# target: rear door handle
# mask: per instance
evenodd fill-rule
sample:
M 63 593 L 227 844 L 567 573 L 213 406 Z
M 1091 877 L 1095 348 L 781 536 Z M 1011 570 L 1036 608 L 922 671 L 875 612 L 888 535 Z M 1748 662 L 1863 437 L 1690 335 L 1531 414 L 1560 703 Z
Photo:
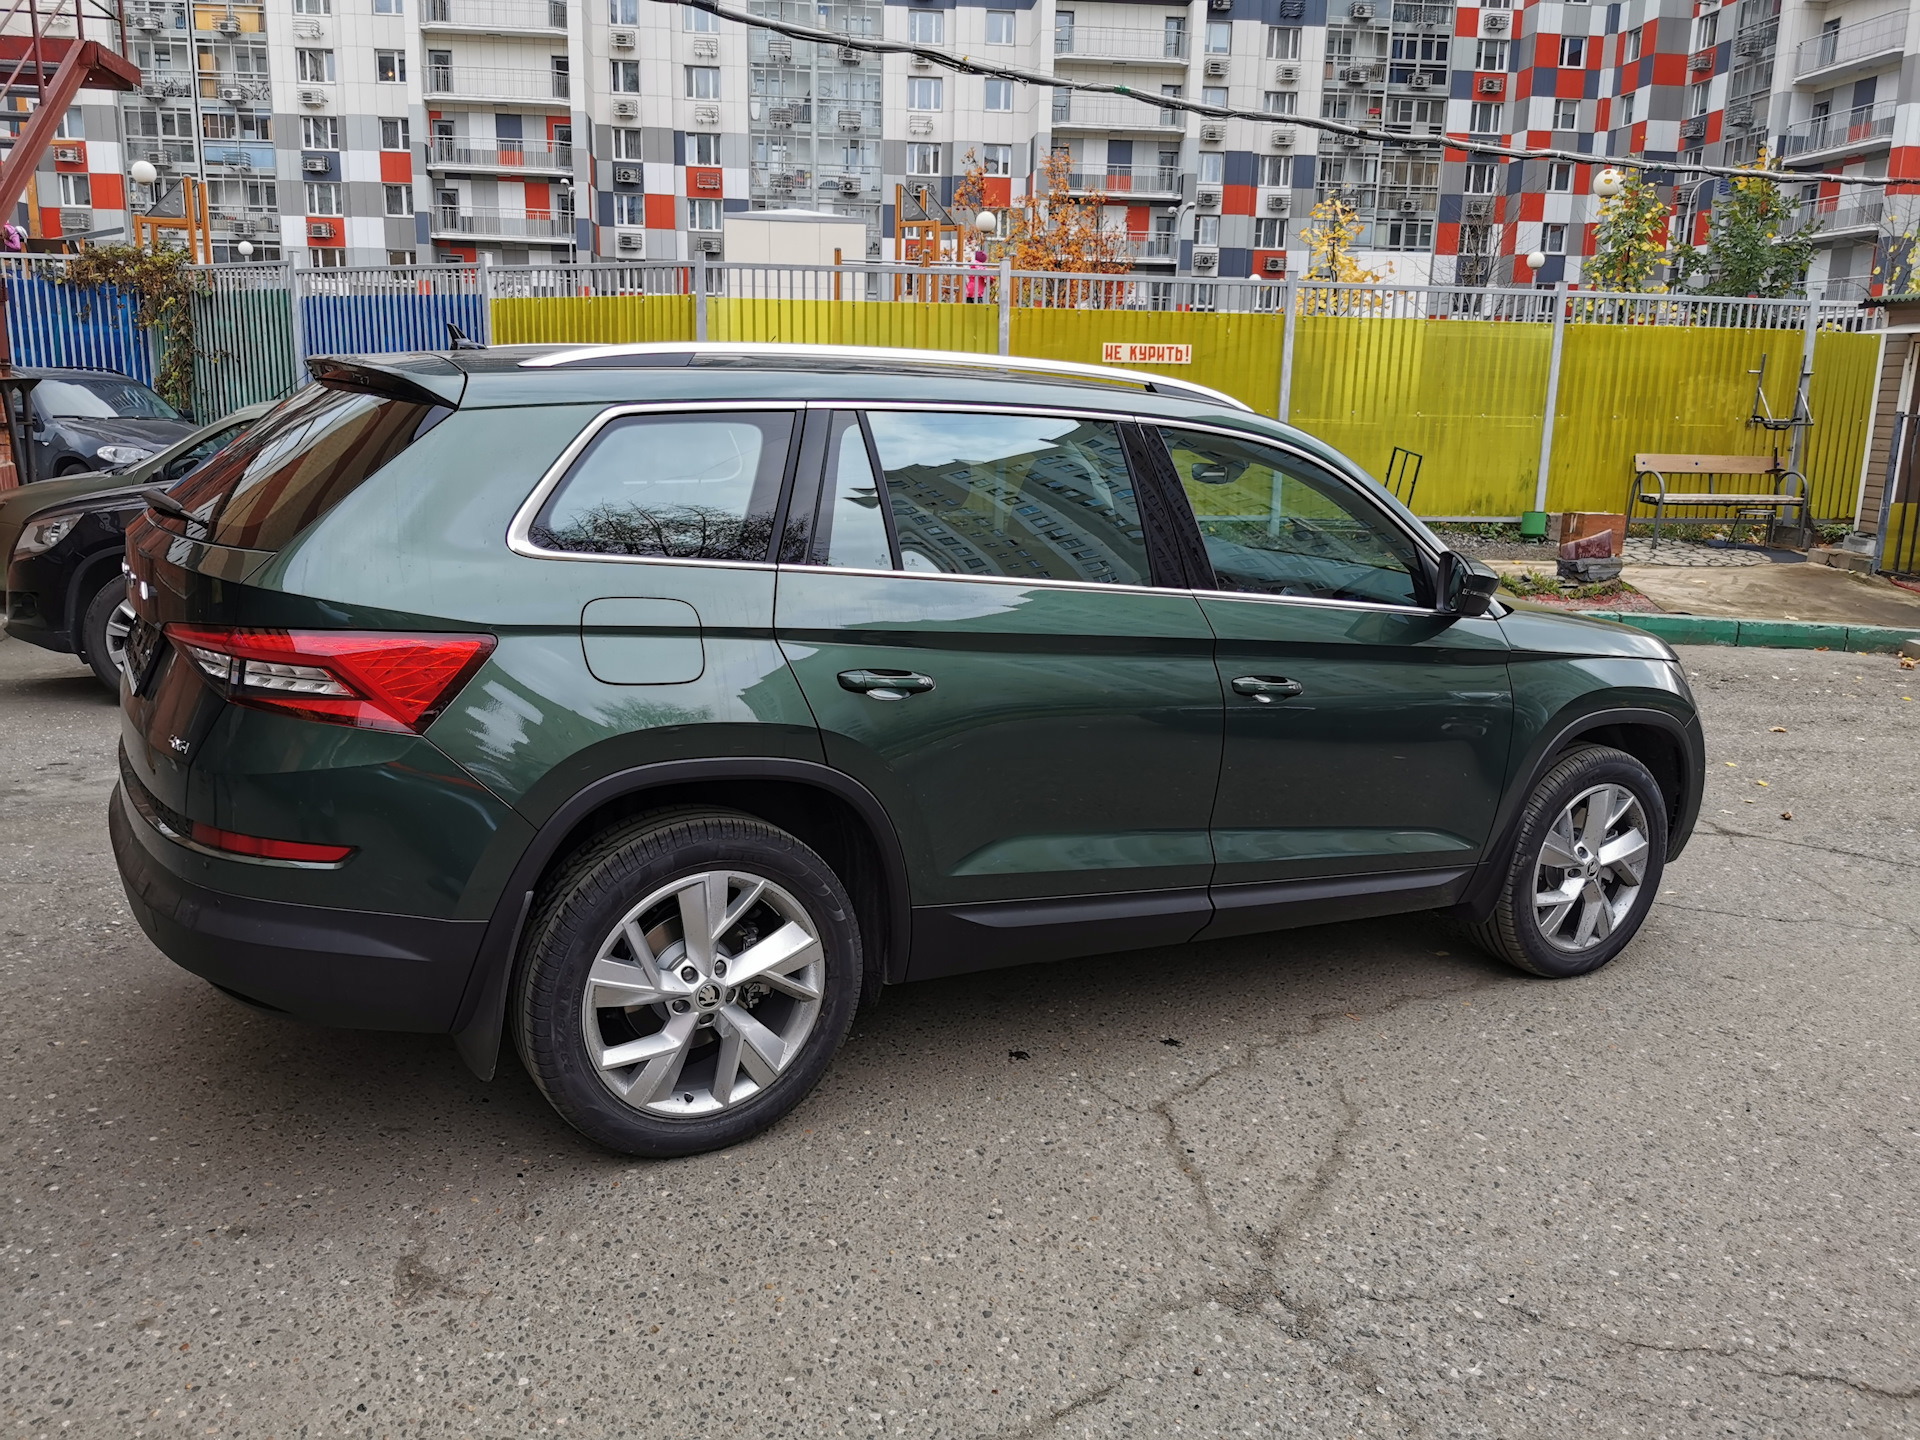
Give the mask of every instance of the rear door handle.
M 1259 676 L 1242 676 L 1231 680 L 1231 687 L 1236 693 L 1254 698 L 1258 703 L 1271 703 L 1276 699 L 1297 697 L 1303 693 L 1303 687 L 1300 682 L 1281 677 Z
M 902 700 L 913 694 L 929 692 L 936 688 L 932 677 L 912 672 L 902 671 L 857 669 L 841 672 L 837 675 L 838 683 L 847 690 L 864 694 L 878 700 Z

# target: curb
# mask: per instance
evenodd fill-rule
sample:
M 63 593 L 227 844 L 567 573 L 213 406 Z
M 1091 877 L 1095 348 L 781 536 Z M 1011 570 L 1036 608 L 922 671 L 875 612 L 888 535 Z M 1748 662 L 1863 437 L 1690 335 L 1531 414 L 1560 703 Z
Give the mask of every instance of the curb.
M 1612 621 L 1656 635 L 1670 644 L 1684 644 L 1831 650 L 1858 653 L 1896 653 L 1920 635 L 1920 622 L 1911 628 L 1850 625 L 1814 622 L 1731 618 L 1636 612 L 1580 611 L 1588 617 Z

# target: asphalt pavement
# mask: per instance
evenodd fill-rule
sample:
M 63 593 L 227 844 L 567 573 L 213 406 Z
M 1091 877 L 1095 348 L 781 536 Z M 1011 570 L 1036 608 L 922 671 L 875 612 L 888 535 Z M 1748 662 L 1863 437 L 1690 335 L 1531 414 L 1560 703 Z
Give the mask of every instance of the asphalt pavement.
M 894 990 L 862 1017 L 819 1090 L 767 1136 L 723 1154 L 661 1164 L 610 1157 L 564 1128 L 511 1060 L 491 1085 L 473 1080 L 446 1039 L 310 1029 L 253 1014 L 165 961 L 129 919 L 106 839 L 117 713 L 79 664 L 0 640 L 0 1095 L 5 1095 L 1 1436 L 526 1436 L 1906 1436 L 1920 1433 L 1920 885 L 1920 677 L 1887 656 L 1701 648 L 1684 652 L 1706 717 L 1711 773 L 1701 827 L 1633 948 L 1595 977 L 1555 983 L 1509 973 L 1422 917 L 1071 962 Z

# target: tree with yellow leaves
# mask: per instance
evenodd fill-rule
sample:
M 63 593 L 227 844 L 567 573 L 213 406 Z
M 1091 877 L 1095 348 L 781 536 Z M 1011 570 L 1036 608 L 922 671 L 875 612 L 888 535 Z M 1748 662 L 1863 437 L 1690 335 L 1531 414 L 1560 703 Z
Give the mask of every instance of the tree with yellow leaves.
M 1655 187 L 1637 169 L 1625 172 L 1619 193 L 1602 198 L 1596 230 L 1596 251 L 1584 264 L 1581 276 L 1590 287 L 1603 292 L 1630 293 L 1664 293 L 1668 287 L 1657 277 L 1666 259 L 1671 211 Z
M 1352 253 L 1366 227 L 1352 204 L 1338 197 L 1329 197 L 1316 204 L 1300 234 L 1309 251 L 1307 278 L 1346 284 L 1370 284 L 1386 278 L 1382 273 L 1365 268 Z M 1379 297 L 1361 292 L 1309 289 L 1301 291 L 1300 306 L 1302 313 L 1330 314 L 1372 310 L 1380 303 Z
M 1716 195 L 1710 214 L 1708 242 L 1704 249 L 1681 243 L 1674 248 L 1675 276 L 1679 285 L 1708 295 L 1759 298 L 1787 298 L 1800 293 L 1814 252 L 1814 225 L 1804 226 L 1790 234 L 1784 233 L 1794 208 L 1775 181 L 1757 174 L 1732 179 L 1729 194 Z M 1767 169 L 1768 155 L 1764 149 L 1746 169 Z

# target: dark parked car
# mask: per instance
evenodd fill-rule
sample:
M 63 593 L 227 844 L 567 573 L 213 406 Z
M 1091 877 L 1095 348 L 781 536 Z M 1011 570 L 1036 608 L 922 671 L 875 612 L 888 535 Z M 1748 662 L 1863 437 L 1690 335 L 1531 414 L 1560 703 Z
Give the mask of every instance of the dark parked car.
M 29 391 L 28 442 L 31 479 L 37 480 L 135 464 L 169 448 L 197 427 L 143 383 L 113 372 L 75 369 L 35 369 L 41 381 Z
M 514 349 L 313 362 L 318 379 L 178 489 L 179 514 L 148 511 L 128 531 L 134 611 L 112 841 L 135 915 L 168 956 L 249 1004 L 325 1023 L 451 1033 L 478 1072 L 492 1074 L 503 1026 L 555 1109 L 590 1137 L 633 1154 L 685 1154 L 742 1140 L 786 1113 L 821 1076 L 859 1006 L 887 983 L 1392 912 L 1447 908 L 1497 957 L 1544 977 L 1592 972 L 1627 945 L 1695 822 L 1703 779 L 1702 733 L 1680 664 L 1660 640 L 1623 627 L 1494 602 L 1492 573 L 1449 552 L 1391 496 L 1327 446 L 1197 386 L 1092 367 L 918 352 L 661 345 Z M 1177 983 L 1207 988 L 1205 955 L 1191 955 Z
M 10 635 L 48 649 L 79 654 L 110 689 L 118 690 L 125 638 L 132 621 L 121 571 L 125 527 L 148 503 L 141 493 L 147 486 L 173 487 L 273 407 L 251 405 L 192 433 L 159 453 L 114 472 L 94 472 L 0 492 L 0 537 L 9 560 L 6 578 L 6 628 Z

